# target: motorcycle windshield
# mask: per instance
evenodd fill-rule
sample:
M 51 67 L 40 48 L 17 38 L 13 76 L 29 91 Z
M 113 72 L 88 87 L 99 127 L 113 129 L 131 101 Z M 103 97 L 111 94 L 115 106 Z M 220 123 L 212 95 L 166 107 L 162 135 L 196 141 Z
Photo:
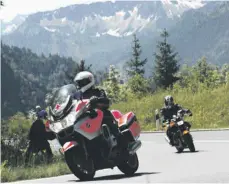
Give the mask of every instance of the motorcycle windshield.
M 74 105 L 73 101 L 71 100 L 71 96 L 76 92 L 76 88 L 74 84 L 70 84 L 62 87 L 56 91 L 52 99 L 51 105 L 51 114 L 54 119 L 50 125 L 50 127 L 53 131 L 57 133 L 57 132 L 61 131 L 61 130 L 73 125 L 75 121 L 75 112 L 71 110 Z
M 73 84 L 69 84 L 62 87 L 56 91 L 53 97 L 49 109 L 50 107 L 50 115 L 52 115 L 54 119 L 55 120 L 59 120 L 66 116 L 69 113 L 72 106 L 72 95 L 76 92 L 76 88 Z
M 57 104 L 61 105 L 60 106 L 64 104 L 65 104 L 68 99 L 68 97 L 72 95 L 76 92 L 76 87 L 72 84 L 68 84 L 70 85 L 66 85 L 62 87 L 58 90 L 57 90 L 52 99 L 51 105 L 52 109 L 55 109 Z

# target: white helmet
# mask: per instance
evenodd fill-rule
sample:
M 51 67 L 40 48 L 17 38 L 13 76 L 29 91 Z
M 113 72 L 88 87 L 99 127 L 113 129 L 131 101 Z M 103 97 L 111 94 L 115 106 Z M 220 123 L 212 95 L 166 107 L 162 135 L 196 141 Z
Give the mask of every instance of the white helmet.
M 95 85 L 95 79 L 92 73 L 91 73 L 87 71 L 84 71 L 80 72 L 75 76 L 74 81 L 75 82 L 78 89 L 83 93 L 89 89 L 93 86 Z
M 35 108 L 37 112 L 42 110 L 41 109 L 41 108 L 38 104 Z

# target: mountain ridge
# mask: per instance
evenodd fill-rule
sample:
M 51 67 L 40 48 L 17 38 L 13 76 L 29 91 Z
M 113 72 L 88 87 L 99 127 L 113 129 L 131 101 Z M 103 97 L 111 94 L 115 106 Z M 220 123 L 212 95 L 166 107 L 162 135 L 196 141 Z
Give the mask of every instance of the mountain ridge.
M 57 53 L 62 56 L 70 56 L 77 60 L 84 58 L 89 62 L 99 67 L 107 66 L 110 64 L 116 64 L 120 66 L 131 57 L 131 48 L 132 34 L 136 33 L 140 40 L 143 52 L 143 57 L 147 57 L 149 61 L 152 61 L 152 55 L 155 50 L 156 43 L 160 38 L 158 37 L 161 30 L 166 27 L 171 35 L 170 41 L 183 59 L 191 63 L 190 59 L 195 60 L 205 54 L 210 57 L 213 57 L 212 62 L 217 63 L 225 62 L 225 53 L 222 53 L 222 56 L 214 57 L 214 52 L 206 50 L 205 45 L 210 40 L 203 40 L 202 48 L 199 48 L 200 52 L 192 46 L 198 45 L 198 39 L 192 39 L 199 36 L 195 31 L 196 27 L 192 20 L 201 20 L 203 15 L 207 21 L 212 19 L 207 13 L 215 10 L 223 2 L 211 2 L 195 1 L 191 3 L 187 1 L 175 1 L 173 2 L 165 0 L 160 1 L 146 2 L 139 1 L 127 2 L 122 1 L 114 2 L 100 2 L 82 5 L 73 5 L 65 7 L 52 11 L 41 12 L 28 16 L 26 20 L 12 33 L 3 36 L 3 40 L 6 44 L 30 48 L 36 53 L 48 55 L 49 53 L 53 54 Z M 191 45 L 186 51 L 185 49 L 187 42 L 184 41 L 188 38 Z M 223 26 L 222 35 L 227 32 L 227 26 Z M 192 32 L 195 37 L 190 38 L 189 33 Z M 211 33 L 211 28 L 205 34 L 216 34 Z M 194 52 L 197 52 L 193 58 L 190 58 Z M 218 47 L 217 44 L 212 47 Z M 226 10 L 225 16 L 228 15 Z M 154 64 L 152 62 L 148 66 Z

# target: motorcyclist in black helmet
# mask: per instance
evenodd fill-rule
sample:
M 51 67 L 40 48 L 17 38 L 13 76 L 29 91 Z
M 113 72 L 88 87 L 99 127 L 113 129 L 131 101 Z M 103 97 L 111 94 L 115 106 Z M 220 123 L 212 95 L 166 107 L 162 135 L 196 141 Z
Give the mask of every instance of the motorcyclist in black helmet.
M 170 95 L 168 95 L 164 97 L 164 107 L 160 110 L 162 117 L 162 121 L 163 123 L 168 122 L 173 118 L 173 115 L 177 115 L 177 113 L 179 110 L 183 110 L 186 112 L 184 113 L 189 113 L 190 116 L 192 116 L 192 112 L 188 109 L 183 109 L 179 104 L 175 104 L 174 101 L 173 97 Z M 168 126 L 166 133 L 170 141 L 170 145 L 173 146 L 174 144 L 170 130 L 170 127 Z M 184 120 L 184 124 L 190 129 L 191 128 L 191 124 L 185 121 Z

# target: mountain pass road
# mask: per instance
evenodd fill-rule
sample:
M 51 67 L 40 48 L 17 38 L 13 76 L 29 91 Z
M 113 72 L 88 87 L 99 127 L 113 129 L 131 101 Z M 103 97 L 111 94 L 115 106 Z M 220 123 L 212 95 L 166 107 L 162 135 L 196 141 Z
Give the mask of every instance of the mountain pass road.
M 97 171 L 95 176 L 94 181 L 84 182 L 82 183 L 229 183 L 229 131 L 207 131 L 203 132 L 192 132 L 197 152 L 192 153 L 187 149 L 182 153 L 176 153 L 175 147 L 171 147 L 164 139 L 164 133 L 149 133 L 141 134 L 142 146 L 137 153 L 138 153 L 140 165 L 138 170 L 134 176 L 127 178 L 116 168 Z M 13 182 L 10 183 L 70 183 L 72 184 L 80 181 L 72 174 L 62 176 L 32 180 Z

